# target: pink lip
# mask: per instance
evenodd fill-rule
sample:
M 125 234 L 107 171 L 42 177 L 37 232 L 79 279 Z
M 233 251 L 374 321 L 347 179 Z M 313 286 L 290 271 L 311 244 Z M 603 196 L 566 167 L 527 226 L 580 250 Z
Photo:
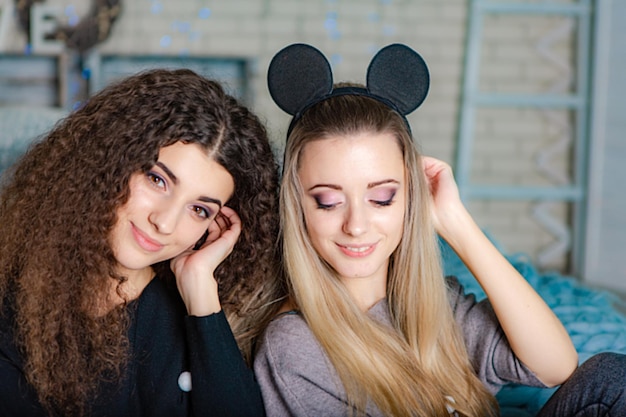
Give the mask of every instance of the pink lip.
M 131 224 L 131 229 L 135 240 L 140 247 L 146 251 L 150 252 L 154 252 L 158 251 L 163 248 L 164 245 L 152 239 L 145 234 L 140 230 L 133 224 Z
M 365 257 L 369 255 L 375 251 L 376 247 L 376 243 L 372 244 L 350 245 L 337 244 L 342 253 L 347 256 L 355 258 L 360 258 Z

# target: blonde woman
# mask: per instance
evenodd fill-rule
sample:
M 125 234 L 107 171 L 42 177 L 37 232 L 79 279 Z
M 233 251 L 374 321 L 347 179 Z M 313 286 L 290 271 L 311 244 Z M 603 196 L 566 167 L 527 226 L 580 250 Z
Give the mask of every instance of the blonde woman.
M 420 105 L 426 95 L 429 81 L 427 67 L 419 55 L 404 45 L 391 45 L 375 56 L 368 70 L 367 86 L 333 84 L 327 61 L 315 48 L 296 44 L 278 53 L 269 69 L 269 89 L 278 105 L 293 116 L 286 145 L 280 203 L 285 270 L 290 299 L 266 330 L 254 364 L 268 416 L 323 416 L 363 415 L 374 416 L 499 416 L 494 394 L 507 382 L 543 387 L 561 385 L 577 368 L 577 353 L 565 329 L 543 300 L 487 239 L 463 206 L 449 165 L 419 154 L 405 116 Z M 581 410 L 592 410 L 605 399 L 614 404 L 613 413 L 624 409 L 624 386 L 616 386 L 610 398 L 587 388 L 601 383 L 601 374 L 616 362 L 623 381 L 624 358 L 607 355 L 594 358 L 546 408 L 544 416 L 569 416 Z M 438 251 L 437 233 L 451 245 L 478 279 L 490 300 L 478 303 L 452 277 L 444 280 Z

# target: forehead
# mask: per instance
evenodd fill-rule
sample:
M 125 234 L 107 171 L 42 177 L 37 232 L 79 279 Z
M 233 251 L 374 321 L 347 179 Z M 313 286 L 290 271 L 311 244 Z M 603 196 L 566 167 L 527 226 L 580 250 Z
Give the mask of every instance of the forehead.
M 165 167 L 176 179 L 176 184 L 178 188 L 193 194 L 200 194 L 218 198 L 224 202 L 228 200 L 234 191 L 234 181 L 230 173 L 220 164 L 213 159 L 199 144 L 186 144 L 182 142 L 176 142 L 175 144 L 164 147 L 159 151 L 158 163 L 161 167 Z
M 353 179 L 361 179 L 365 181 L 375 181 L 384 176 L 401 180 L 404 174 L 404 159 L 396 138 L 391 133 L 376 133 L 364 132 L 352 135 L 332 136 L 310 142 L 304 146 L 299 162 L 298 173 L 300 178 L 303 183 L 310 180 L 335 182 L 339 180 L 346 181 Z
M 207 152 L 200 146 L 196 144 L 190 144 L 179 141 L 167 146 L 162 147 L 159 151 L 158 156 L 158 161 L 166 161 L 172 164 L 180 167 L 187 166 L 189 169 L 197 172 L 211 169 L 212 161 Z

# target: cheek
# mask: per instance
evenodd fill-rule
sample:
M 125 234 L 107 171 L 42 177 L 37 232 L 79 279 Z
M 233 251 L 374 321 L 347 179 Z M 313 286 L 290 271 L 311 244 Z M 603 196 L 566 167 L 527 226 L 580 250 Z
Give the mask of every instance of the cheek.
M 401 238 L 404 233 L 404 217 L 405 213 L 404 210 L 399 210 L 390 220 L 389 225 L 389 229 L 392 233 L 397 245 L 401 239 Z
M 404 232 L 404 220 L 405 212 L 402 205 L 398 204 L 393 206 L 390 210 L 386 210 L 379 215 L 373 220 L 379 229 L 384 231 L 390 237 L 395 240 L 399 240 Z
M 194 247 L 203 236 L 207 230 L 209 223 L 204 224 L 200 224 L 196 222 L 191 221 L 185 225 L 181 225 L 181 233 L 179 236 L 179 244 L 184 247 L 184 250 Z
M 306 230 L 313 245 L 318 249 L 321 242 L 326 238 L 333 235 L 337 232 L 337 221 L 330 213 L 319 210 L 315 210 L 308 212 L 305 210 L 304 215 Z

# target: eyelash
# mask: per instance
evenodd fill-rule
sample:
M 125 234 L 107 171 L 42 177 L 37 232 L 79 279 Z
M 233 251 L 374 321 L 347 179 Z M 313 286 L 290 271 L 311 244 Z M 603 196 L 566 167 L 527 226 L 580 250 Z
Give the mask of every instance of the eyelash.
M 152 185 L 163 189 L 166 184 L 166 182 L 161 176 L 156 173 L 152 172 L 148 172 L 147 175 L 148 180 L 149 180 Z
M 212 215 L 212 213 L 207 209 L 203 207 L 199 206 L 194 206 L 194 212 L 200 217 L 204 219 L 209 219 Z M 202 215 L 198 214 L 198 211 L 201 211 L 203 213 Z
M 381 207 L 386 207 L 392 205 L 394 201 L 395 194 L 389 199 L 384 201 L 380 201 L 372 200 L 373 203 Z
M 394 203 L 395 193 L 387 200 L 381 201 L 374 200 L 370 200 L 371 202 L 380 207 L 385 207 L 390 206 Z M 336 207 L 338 205 L 336 204 L 322 204 L 317 197 L 315 199 L 317 206 L 317 208 L 323 210 L 330 210 Z
M 396 195 L 396 191 L 393 191 L 389 199 L 383 201 L 379 201 L 373 200 L 374 203 L 381 207 L 385 207 L 389 206 L 393 204 L 395 200 L 394 200 Z
M 338 204 L 322 204 L 318 198 L 315 198 L 316 204 L 317 204 L 317 208 L 323 210 L 329 210 L 335 207 Z

